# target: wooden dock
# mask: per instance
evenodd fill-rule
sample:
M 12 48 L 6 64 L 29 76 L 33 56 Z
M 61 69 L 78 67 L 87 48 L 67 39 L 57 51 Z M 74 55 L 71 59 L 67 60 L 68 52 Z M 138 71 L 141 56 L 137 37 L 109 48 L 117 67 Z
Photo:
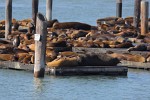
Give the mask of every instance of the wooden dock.
M 70 67 L 54 68 L 50 68 L 46 67 L 45 72 L 45 74 L 49 75 L 64 76 L 69 75 L 67 76 L 78 75 L 103 75 L 118 76 L 127 76 L 128 68 L 124 66 L 78 66 L 76 67 Z M 24 64 L 17 62 L 4 61 L 0 61 L 0 68 L 3 69 L 1 68 L 5 69 L 9 69 L 20 70 L 33 72 L 34 68 L 34 65 L 32 64 Z

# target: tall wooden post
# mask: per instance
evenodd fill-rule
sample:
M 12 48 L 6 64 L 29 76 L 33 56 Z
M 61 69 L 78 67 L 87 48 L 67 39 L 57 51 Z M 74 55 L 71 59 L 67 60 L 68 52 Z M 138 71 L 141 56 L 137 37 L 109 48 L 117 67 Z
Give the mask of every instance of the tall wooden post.
M 149 9 L 149 2 L 147 1 L 141 1 L 141 35 L 146 35 L 144 34 L 148 33 L 148 23 Z
M 134 7 L 134 13 L 133 26 L 135 27 L 136 31 L 136 33 L 139 29 L 140 18 L 141 8 L 141 0 L 135 0 Z
M 35 58 L 34 73 L 34 77 L 40 78 L 38 77 L 44 77 L 45 69 L 46 60 L 45 62 L 46 48 L 46 43 L 47 29 L 47 25 L 46 18 L 40 13 L 37 14 L 37 19 L 36 23 L 37 23 L 36 29 L 35 40 Z
M 116 0 L 116 17 L 122 17 L 122 0 Z
M 12 0 L 6 0 L 6 4 L 5 13 L 5 39 L 8 39 L 8 35 L 11 34 L 12 26 Z
M 36 16 L 38 12 L 38 8 L 39 0 L 32 0 L 32 19 L 35 26 L 36 26 L 36 19 L 37 17 Z
M 53 0 L 46 0 L 46 17 L 48 21 L 52 20 L 52 4 Z

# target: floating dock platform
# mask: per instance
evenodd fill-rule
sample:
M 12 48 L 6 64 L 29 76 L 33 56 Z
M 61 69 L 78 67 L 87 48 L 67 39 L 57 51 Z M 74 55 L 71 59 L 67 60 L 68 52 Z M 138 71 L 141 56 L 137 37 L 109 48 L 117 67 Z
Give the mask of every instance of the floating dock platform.
M 128 68 L 124 66 L 79 66 L 75 67 L 68 67 L 54 68 L 50 68 L 46 67 L 45 72 L 45 74 L 49 75 L 64 76 L 80 75 L 103 75 L 118 76 L 127 76 L 128 70 Z M 21 70 L 25 71 L 29 71 L 33 72 L 34 68 L 34 65 L 32 64 L 24 64 L 17 62 L 4 61 L 0 61 L 0 68 L 7 69 Z

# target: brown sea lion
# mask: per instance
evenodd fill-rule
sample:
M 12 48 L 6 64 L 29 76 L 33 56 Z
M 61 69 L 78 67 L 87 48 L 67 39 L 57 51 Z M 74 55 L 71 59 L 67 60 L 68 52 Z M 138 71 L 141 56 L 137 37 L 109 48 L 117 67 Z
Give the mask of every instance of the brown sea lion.
M 17 53 L 19 63 L 20 61 L 21 63 L 23 59 L 28 55 L 30 54 L 26 53 Z
M 144 62 L 142 63 L 146 62 L 146 58 L 140 55 L 127 54 L 125 54 L 126 57 L 128 61 L 140 62 Z
M 0 54 L 0 60 L 3 61 L 13 61 L 14 55 L 12 54 Z
M 147 62 L 150 62 L 150 55 L 147 59 Z
M 62 58 L 58 58 L 52 61 L 53 62 L 48 62 L 47 65 L 49 67 L 56 67 L 54 68 L 63 67 L 73 67 L 78 66 L 78 62 L 79 58 L 77 57 L 60 57 Z
M 21 62 L 25 64 L 31 64 L 31 59 L 32 55 L 26 55 L 26 56 Z
M 35 44 L 32 44 L 28 45 L 28 46 L 30 50 L 31 51 L 35 51 Z
M 70 29 L 83 30 L 91 30 L 91 25 L 85 24 L 86 23 L 74 22 L 65 22 L 63 23 L 54 23 L 53 26 L 54 29 Z

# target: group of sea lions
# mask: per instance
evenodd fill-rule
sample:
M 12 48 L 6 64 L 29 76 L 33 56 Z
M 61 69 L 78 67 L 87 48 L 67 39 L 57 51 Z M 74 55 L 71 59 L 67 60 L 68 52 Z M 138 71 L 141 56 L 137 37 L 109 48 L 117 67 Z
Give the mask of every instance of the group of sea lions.
M 93 26 L 85 23 L 77 22 L 60 22 L 56 19 L 49 21 L 47 21 L 47 28 L 48 32 L 47 37 L 47 42 L 46 47 L 47 45 L 46 54 L 46 62 L 47 66 L 51 67 L 80 66 L 101 66 L 99 65 L 105 66 L 112 65 L 112 66 L 116 65 L 121 62 L 120 61 L 120 60 L 124 60 L 140 62 L 146 62 L 150 60 L 149 54 L 145 57 L 141 55 L 137 54 L 130 54 L 131 51 L 150 51 L 150 33 L 148 33 L 144 36 L 140 36 L 140 26 L 138 31 L 134 28 L 133 23 L 133 17 L 122 18 L 112 17 L 107 18 L 98 19 L 97 22 L 97 26 Z M 34 38 L 35 30 L 35 26 L 32 21 L 33 20 L 27 19 L 19 21 L 13 18 L 12 23 L 12 32 L 8 37 L 9 40 L 0 40 L 0 60 L 5 61 L 18 61 L 27 64 L 34 64 L 34 57 L 35 43 Z M 90 53 L 83 52 L 81 53 L 77 53 L 70 51 L 63 50 L 59 51 L 55 50 L 55 48 L 72 48 L 70 47 L 74 47 L 97 48 L 125 48 L 130 53 L 123 53 L 121 54 L 113 52 L 107 52 L 106 54 L 98 53 L 100 54 Z M 5 30 L 5 21 L 3 20 L 1 21 L 0 22 L 0 38 L 4 38 Z

